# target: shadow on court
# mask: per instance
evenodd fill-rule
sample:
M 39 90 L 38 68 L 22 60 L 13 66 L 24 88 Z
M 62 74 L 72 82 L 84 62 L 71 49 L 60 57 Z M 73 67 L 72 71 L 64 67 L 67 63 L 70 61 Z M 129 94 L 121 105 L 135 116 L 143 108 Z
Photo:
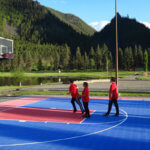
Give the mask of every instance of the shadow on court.
M 52 142 L 42 143 L 30 145 L 24 145 L 8 147 L 0 147 L 0 150 L 10 149 L 11 150 L 29 149 L 36 150 L 59 149 L 67 149 L 65 150 L 74 149 L 87 149 L 91 150 L 95 149 L 110 150 L 134 150 L 149 150 L 150 145 L 149 140 L 149 135 L 146 140 L 144 133 L 142 134 L 141 135 L 141 130 L 145 131 L 145 127 L 143 126 L 143 129 L 139 130 L 139 128 L 146 123 L 150 123 L 149 119 L 144 119 L 145 121 L 137 126 L 135 126 L 135 122 L 133 125 L 132 121 L 135 121 L 136 118 L 132 118 L 118 127 L 104 132 L 93 135 L 80 137 L 78 138 Z M 85 134 L 86 134 L 86 130 L 91 130 L 95 125 L 90 127 L 86 126 L 78 126 L 78 128 L 77 128 L 73 125 L 71 125 L 71 127 L 66 124 L 62 125 L 64 126 L 63 128 L 58 124 L 50 125 L 52 124 L 47 124 L 43 125 L 43 123 L 36 123 L 39 124 L 33 123 L 23 123 L 7 121 L 0 121 L 0 131 L 1 135 L 0 142 L 1 140 L 0 145 L 5 145 L 17 143 L 17 144 L 26 143 L 38 142 L 52 140 L 63 139 L 67 137 L 79 136 Z M 84 130 L 79 128 L 85 128 L 84 132 L 82 131 Z

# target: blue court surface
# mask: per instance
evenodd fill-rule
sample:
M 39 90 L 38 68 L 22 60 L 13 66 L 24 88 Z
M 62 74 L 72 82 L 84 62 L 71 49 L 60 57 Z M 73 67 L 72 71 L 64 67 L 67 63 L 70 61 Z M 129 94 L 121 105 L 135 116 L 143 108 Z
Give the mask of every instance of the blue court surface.
M 61 112 L 59 118 L 56 119 L 56 122 L 40 121 L 28 121 L 0 119 L 0 150 L 150 150 L 150 100 L 118 100 L 119 105 L 120 109 L 120 117 L 114 117 L 115 112 L 114 105 L 111 114 L 107 118 L 102 115 L 107 111 L 108 105 L 108 100 L 102 99 L 90 99 L 89 109 L 93 111 L 90 118 L 85 119 L 83 118 L 81 122 L 74 123 L 70 123 L 72 119 L 73 118 L 69 118 L 70 122 L 61 122 L 57 121 L 62 118 L 64 114 Z M 19 107 L 22 108 L 41 110 L 53 109 L 60 110 L 68 110 L 73 109 L 69 98 L 51 98 L 45 97 L 45 99 L 32 103 L 25 105 Z M 30 117 L 34 114 L 28 114 Z M 81 116 L 81 113 L 77 114 Z M 9 113 L 6 115 L 10 115 Z M 16 113 L 16 111 L 13 112 Z

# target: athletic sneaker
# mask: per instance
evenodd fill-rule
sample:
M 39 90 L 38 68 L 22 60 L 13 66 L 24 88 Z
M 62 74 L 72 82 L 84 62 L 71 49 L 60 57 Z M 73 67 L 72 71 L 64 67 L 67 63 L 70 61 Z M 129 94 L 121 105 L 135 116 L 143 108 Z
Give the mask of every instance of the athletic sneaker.
M 88 115 L 87 118 L 90 118 L 92 116 Z
M 119 116 L 119 113 L 117 113 L 113 116 L 117 116 L 115 117 Z
M 83 109 L 82 114 L 84 114 L 85 110 L 84 111 Z
M 74 114 L 77 110 L 73 110 Z
M 110 114 L 106 113 L 102 116 L 110 116 L 108 115 Z
M 90 118 L 90 115 L 85 114 L 84 116 L 83 114 L 83 117 L 88 118 Z

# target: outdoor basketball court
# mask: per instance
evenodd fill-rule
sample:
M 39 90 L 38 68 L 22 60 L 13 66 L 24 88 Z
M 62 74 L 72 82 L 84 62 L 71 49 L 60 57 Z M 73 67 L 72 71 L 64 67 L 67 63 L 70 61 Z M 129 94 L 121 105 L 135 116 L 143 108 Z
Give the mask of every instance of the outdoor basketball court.
M 89 107 L 91 111 L 91 119 L 86 119 L 82 118 L 80 110 L 76 113 L 72 113 L 72 106 L 70 102 L 70 98 L 51 97 L 34 96 L 30 97 L 18 97 L 14 99 L 0 103 L 0 150 L 30 150 L 28 149 L 37 150 L 53 150 L 57 149 L 62 150 L 97 150 L 95 149 L 104 150 L 150 150 L 150 98 L 144 99 L 129 99 L 119 100 L 120 112 L 120 117 L 114 117 L 115 112 L 113 107 L 112 114 L 108 117 L 103 117 L 103 115 L 107 110 L 108 105 L 108 101 L 104 98 L 94 98 L 90 99 L 90 105 Z

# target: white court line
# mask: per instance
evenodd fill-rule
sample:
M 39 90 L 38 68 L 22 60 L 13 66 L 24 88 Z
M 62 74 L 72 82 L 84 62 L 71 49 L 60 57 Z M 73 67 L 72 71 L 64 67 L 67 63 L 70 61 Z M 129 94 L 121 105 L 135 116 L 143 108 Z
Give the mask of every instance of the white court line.
M 93 124 L 101 124 L 112 123 L 119 122 L 125 119 L 121 119 L 116 121 L 107 122 L 99 123 L 86 123 L 82 122 L 85 121 L 86 117 L 84 120 L 82 120 L 80 124 L 88 124 L 92 125 Z M 106 110 L 94 110 L 94 112 L 92 114 L 96 112 L 97 111 L 98 111 L 102 112 Z M 73 124 L 79 124 L 77 123 L 70 123 Z M 121 109 L 120 109 L 121 111 L 123 110 Z M 109 116 L 108 115 L 108 117 L 109 117 Z
M 125 115 L 125 119 L 123 120 L 119 123 L 115 125 L 105 129 L 97 131 L 97 132 L 90 133 L 78 136 L 71 137 L 62 139 L 53 140 L 38 142 L 26 143 L 18 144 L 14 144 L 4 145 L 0 145 L 0 147 L 16 146 L 20 146 L 29 145 L 38 144 L 49 143 L 62 141 L 76 139 L 77 138 L 86 137 L 92 135 L 93 135 L 104 132 L 105 131 L 112 129 L 122 124 L 127 120 L 128 116 L 127 112 L 123 110 L 121 111 L 123 111 Z
M 129 115 L 129 118 L 141 118 L 146 119 L 150 119 L 150 117 L 145 117 L 139 116 Z
M 55 124 L 53 123 L 57 124 L 61 124 L 59 123 L 64 124 L 68 124 L 81 125 L 87 125 L 85 124 L 89 125 L 87 124 L 91 125 L 95 125 L 100 124 L 100 125 L 105 124 L 109 124 L 119 122 L 125 119 L 119 119 L 121 120 L 107 122 L 95 123 L 78 123 L 64 122 L 57 122 L 43 121 L 34 121 L 26 120 L 22 120 L 8 119 L 0 119 L 0 120 L 9 121 L 17 121 L 21 123 L 22 122 L 35 122 L 48 123 Z
M 19 122 L 26 122 L 26 120 L 19 120 Z
M 33 121 L 29 120 L 24 120 L 10 119 L 6 119 L 2 118 L 4 119 L 0 119 L 1 120 L 15 121 L 24 122 L 41 122 L 52 123 L 56 123 L 60 124 L 58 123 L 67 124 L 74 124 L 79 125 L 84 124 L 82 125 L 87 124 L 91 125 L 94 124 L 104 124 L 109 123 L 107 124 L 111 123 L 120 122 L 121 121 L 125 119 L 116 120 L 118 121 L 105 122 L 101 123 L 103 122 L 99 123 L 98 122 L 94 123 L 82 123 L 88 118 L 84 118 L 80 123 L 64 122 L 57 122 L 43 121 L 35 121 L 31 120 Z M 1 112 L 2 112 L 13 109 L 17 108 L 19 107 L 13 107 L 15 108 L 10 108 L 0 111 Z M 95 113 L 96 111 L 95 109 L 94 112 L 91 113 L 91 115 Z M 105 110 L 96 110 L 102 112 Z
M 84 124 L 81 122 L 86 121 L 84 120 L 88 118 L 84 118 L 80 123 L 80 124 Z M 96 110 L 95 110 L 90 114 L 92 115 Z

